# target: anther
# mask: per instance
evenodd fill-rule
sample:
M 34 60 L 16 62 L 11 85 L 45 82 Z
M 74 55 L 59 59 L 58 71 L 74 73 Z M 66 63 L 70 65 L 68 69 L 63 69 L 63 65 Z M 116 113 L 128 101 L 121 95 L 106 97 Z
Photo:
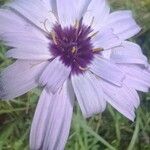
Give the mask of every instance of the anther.
M 95 37 L 98 33 L 98 31 L 96 32 L 91 35 L 89 35 L 89 38 L 91 38 Z
M 75 25 L 74 25 L 77 30 L 79 27 L 80 22 L 77 20 L 75 20 Z
M 45 19 L 45 21 L 43 23 L 45 30 L 49 33 L 51 32 L 47 29 L 46 24 L 48 20 L 49 19 Z
M 99 52 L 105 50 L 102 48 L 96 48 L 91 51 L 95 52 Z
M 79 66 L 79 69 L 82 71 L 87 71 L 89 69 L 87 68 L 86 68 Z
M 73 54 L 77 52 L 77 48 L 74 46 L 71 51 Z
M 51 32 L 51 35 L 53 40 L 56 45 L 57 45 L 57 42 L 55 32 Z

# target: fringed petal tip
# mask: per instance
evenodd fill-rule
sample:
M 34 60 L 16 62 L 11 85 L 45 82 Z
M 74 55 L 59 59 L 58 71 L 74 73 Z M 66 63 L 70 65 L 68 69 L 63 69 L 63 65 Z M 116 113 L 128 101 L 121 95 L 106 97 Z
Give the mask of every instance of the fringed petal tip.
M 110 104 L 118 111 L 127 118 L 132 121 L 134 121 L 135 117 L 135 109 L 138 108 L 139 104 L 140 104 L 140 100 L 137 91 L 133 88 L 131 88 L 124 84 L 123 85 L 122 87 L 119 87 L 109 83 L 103 80 L 101 80 L 104 93 L 104 97 L 106 101 Z

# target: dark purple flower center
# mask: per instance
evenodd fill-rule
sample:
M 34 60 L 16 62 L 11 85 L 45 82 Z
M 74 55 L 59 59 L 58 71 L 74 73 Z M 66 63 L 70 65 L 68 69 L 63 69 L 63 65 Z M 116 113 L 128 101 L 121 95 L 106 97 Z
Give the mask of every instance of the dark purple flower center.
M 60 59 L 66 66 L 70 66 L 72 70 L 72 73 L 78 74 L 83 72 L 91 62 L 93 58 L 94 53 L 90 35 L 92 31 L 91 27 L 83 25 L 81 21 L 74 26 L 73 26 L 62 28 L 61 25 L 57 24 L 54 25 L 53 30 L 51 34 L 51 39 L 52 43 L 50 45 L 50 50 L 53 56 L 56 57 L 60 57 Z

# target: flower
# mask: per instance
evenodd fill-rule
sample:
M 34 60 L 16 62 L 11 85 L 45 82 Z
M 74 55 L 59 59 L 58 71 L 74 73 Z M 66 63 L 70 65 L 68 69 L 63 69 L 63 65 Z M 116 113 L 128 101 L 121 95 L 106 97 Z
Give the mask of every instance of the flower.
M 69 132 L 73 110 L 74 101 L 76 97 L 84 116 L 89 117 L 95 114 L 103 112 L 105 110 L 107 102 L 129 119 L 133 121 L 135 117 L 135 108 L 139 107 L 140 100 L 137 91 L 141 91 L 148 92 L 150 85 L 150 71 L 147 59 L 142 53 L 141 48 L 136 44 L 126 40 L 138 33 L 141 29 L 134 20 L 131 12 L 122 10 L 111 13 L 108 5 L 105 0 L 81 0 L 83 1 L 59 0 L 52 1 L 46 0 L 29 0 L 17 0 L 7 4 L 0 9 L 0 35 L 5 44 L 10 47 L 6 54 L 7 57 L 16 59 L 16 61 L 2 72 L 0 76 L 0 97 L 4 99 L 12 99 L 21 95 L 31 90 L 39 85 L 43 87 L 43 91 L 40 97 L 32 124 L 30 136 L 30 149 L 33 150 L 61 150 L 64 148 Z

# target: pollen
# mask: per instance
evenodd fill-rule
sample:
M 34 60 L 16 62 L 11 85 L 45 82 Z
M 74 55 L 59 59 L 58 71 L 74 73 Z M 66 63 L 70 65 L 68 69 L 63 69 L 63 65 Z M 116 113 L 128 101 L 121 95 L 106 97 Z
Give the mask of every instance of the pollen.
M 77 48 L 74 46 L 71 51 L 73 54 L 77 52 Z

